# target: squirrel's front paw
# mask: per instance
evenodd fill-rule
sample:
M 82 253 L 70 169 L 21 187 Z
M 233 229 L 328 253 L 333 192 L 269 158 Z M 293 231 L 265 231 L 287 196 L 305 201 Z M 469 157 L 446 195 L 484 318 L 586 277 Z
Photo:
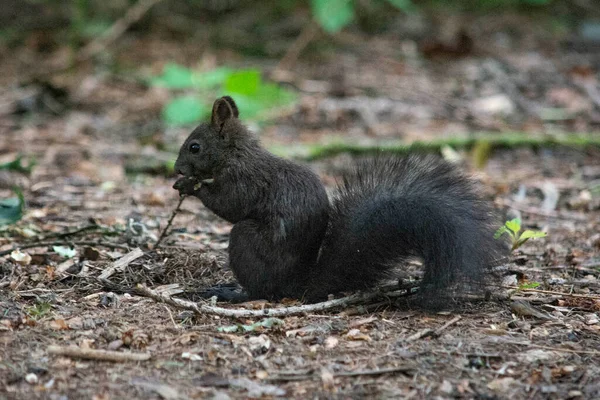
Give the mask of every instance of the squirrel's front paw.
M 200 183 L 196 178 L 192 177 L 182 177 L 175 182 L 173 186 L 174 189 L 179 191 L 179 195 L 193 195 L 199 187 Z

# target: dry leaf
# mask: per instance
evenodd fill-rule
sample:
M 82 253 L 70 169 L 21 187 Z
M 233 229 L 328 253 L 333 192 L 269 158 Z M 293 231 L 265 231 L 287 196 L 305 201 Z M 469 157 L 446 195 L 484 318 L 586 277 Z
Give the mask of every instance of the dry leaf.
M 32 259 L 30 255 L 24 252 L 22 252 L 18 249 L 17 249 L 10 253 L 10 258 L 17 263 L 21 265 L 28 265 L 30 264 Z
M 346 334 L 346 338 L 350 340 L 361 341 L 365 341 L 369 342 L 372 341 L 371 337 L 363 333 L 358 329 L 352 329 Z
M 320 371 L 320 376 L 324 390 L 329 391 L 335 391 L 335 380 L 334 376 L 327 368 L 323 367 Z
M 50 321 L 49 326 L 51 329 L 58 330 L 68 330 L 69 328 L 67 324 L 64 319 L 56 319 L 52 321 Z
M 510 377 L 505 377 L 507 378 L 503 378 L 495 379 L 492 381 L 487 385 L 489 389 L 498 392 L 502 393 L 506 393 L 514 384 L 515 383 L 515 379 Z
M 339 344 L 339 340 L 336 337 L 330 336 L 324 340 L 324 344 L 326 349 L 330 349 L 334 348 Z
M 444 380 L 438 389 L 442 392 L 449 395 L 450 394 L 453 392 L 453 388 L 452 384 L 447 380 Z

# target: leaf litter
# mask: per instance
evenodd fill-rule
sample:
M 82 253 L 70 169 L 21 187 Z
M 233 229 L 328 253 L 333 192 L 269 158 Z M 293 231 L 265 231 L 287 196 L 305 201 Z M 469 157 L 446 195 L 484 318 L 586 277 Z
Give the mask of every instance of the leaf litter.
M 30 174 L 30 184 L 23 189 L 27 204 L 17 222 L 1 227 L 0 251 L 0 382 L 12 397 L 127 398 L 277 397 L 294 398 L 331 397 L 408 397 L 597 398 L 600 375 L 600 282 L 600 208 L 597 200 L 598 150 L 514 149 L 495 151 L 480 145 L 474 158 L 488 198 L 498 204 L 504 222 L 519 218 L 523 232 L 547 232 L 547 237 L 525 240 L 499 272 L 510 279 L 510 287 L 499 291 L 507 298 L 464 303 L 449 313 L 427 313 L 414 308 L 403 298 L 343 310 L 266 319 L 198 315 L 137 296 L 130 290 L 139 284 L 196 302 L 199 288 L 232 281 L 224 253 L 230 227 L 210 214 L 195 199 L 185 201 L 160 249 L 151 250 L 178 199 L 174 190 L 167 162 L 188 131 L 171 126 L 163 136 L 159 118 L 166 99 L 160 90 L 90 76 L 94 97 L 79 93 L 82 109 L 102 108 L 96 115 L 65 109 L 58 115 L 40 114 L 45 124 L 23 124 L 16 114 L 9 117 L 15 128 L 0 135 L 3 153 L 12 154 L 3 173 Z M 594 127 L 593 106 L 585 96 L 587 83 L 573 91 L 557 69 L 534 57 L 517 53 L 499 63 L 485 64 L 487 76 L 472 72 L 457 90 L 456 82 L 444 84 L 445 75 L 460 76 L 461 68 L 479 72 L 478 59 L 449 62 L 441 75 L 434 64 L 425 64 L 415 76 L 410 64 L 399 66 L 390 56 L 385 39 L 370 39 L 369 49 L 360 48 L 344 69 L 346 76 L 338 82 L 318 65 L 294 72 L 301 87 L 310 88 L 301 98 L 298 112 L 280 117 L 274 127 L 264 127 L 263 139 L 267 144 L 314 143 L 332 132 L 346 132 L 346 140 L 364 140 L 375 133 L 385 139 L 401 130 L 408 140 L 472 128 L 458 109 L 444 105 L 446 95 L 461 89 L 465 102 L 480 106 L 479 129 L 501 129 L 538 109 L 536 102 L 567 109 L 568 113 L 545 112 L 545 118 L 559 121 L 561 128 Z M 326 182 L 332 182 L 345 156 L 312 164 Z M 135 156 L 161 162 L 128 177 L 128 167 Z M 115 362 L 81 359 L 72 354 L 97 354 L 115 352 L 126 359 Z M 352 95 L 362 87 L 372 87 L 375 81 L 379 99 Z M 502 97 L 484 95 L 475 89 L 490 80 L 493 91 L 506 92 Z M 420 266 L 412 263 L 407 269 L 408 279 L 418 278 Z M 78 75 L 65 84 L 74 94 L 82 81 Z M 421 106 L 423 94 L 410 85 L 437 93 Z M 532 81 L 527 99 L 513 90 Z M 149 361 L 126 360 L 128 354 L 149 354 Z M 470 155 L 452 150 L 452 158 L 463 163 Z M 25 149 L 32 153 L 17 163 L 12 156 Z M 15 197 L 10 187 L 2 188 L 4 198 Z M 537 74 L 518 67 L 522 64 L 537 67 Z M 568 110 L 575 96 L 580 104 L 576 110 Z M 117 264 L 114 272 L 104 279 L 98 278 Z M 271 307 L 266 302 L 246 307 Z

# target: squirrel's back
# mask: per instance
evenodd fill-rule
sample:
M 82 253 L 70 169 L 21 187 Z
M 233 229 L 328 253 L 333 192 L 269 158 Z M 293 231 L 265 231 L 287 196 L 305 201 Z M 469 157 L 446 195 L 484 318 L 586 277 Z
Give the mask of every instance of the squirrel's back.
M 354 169 L 343 176 L 343 180 L 334 197 L 329 216 L 329 225 L 311 287 L 307 294 L 309 299 L 323 298 L 327 293 L 368 288 L 389 275 L 396 266 L 400 266 L 411 258 L 420 258 L 424 265 L 424 275 L 420 289 L 423 302 L 444 298 L 467 286 L 480 288 L 500 253 L 501 245 L 493 239 L 494 230 L 492 213 L 488 203 L 482 200 L 472 181 L 451 164 L 433 156 L 410 155 L 406 157 L 380 156 L 358 162 Z

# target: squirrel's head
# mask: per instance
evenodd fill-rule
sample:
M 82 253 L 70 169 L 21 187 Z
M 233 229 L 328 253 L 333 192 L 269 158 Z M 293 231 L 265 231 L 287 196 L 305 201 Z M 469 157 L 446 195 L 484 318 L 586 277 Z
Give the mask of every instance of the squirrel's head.
M 247 136 L 248 134 L 238 118 L 239 112 L 234 100 L 227 95 L 214 101 L 210 123 L 201 124 L 191 133 L 181 147 L 175 166 L 175 171 L 185 176 L 204 179 L 213 177 L 215 169 L 222 165 L 230 153 L 229 149 L 238 146 L 236 142 L 240 140 L 240 136 Z

